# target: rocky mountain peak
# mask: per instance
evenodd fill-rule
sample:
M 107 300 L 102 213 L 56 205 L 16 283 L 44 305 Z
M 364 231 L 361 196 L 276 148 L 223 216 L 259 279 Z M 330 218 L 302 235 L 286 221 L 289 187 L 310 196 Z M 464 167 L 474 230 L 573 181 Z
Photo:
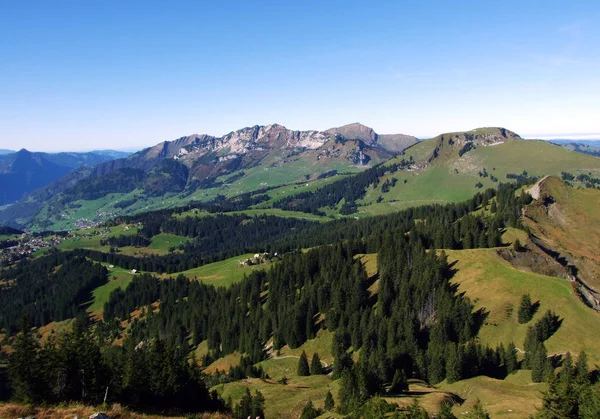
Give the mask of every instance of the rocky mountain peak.
M 360 123 L 356 122 L 339 127 L 329 129 L 324 132 L 331 135 L 336 134 L 341 135 L 348 139 L 355 140 L 360 140 L 364 142 L 369 145 L 373 144 L 377 139 L 378 135 L 373 129 Z

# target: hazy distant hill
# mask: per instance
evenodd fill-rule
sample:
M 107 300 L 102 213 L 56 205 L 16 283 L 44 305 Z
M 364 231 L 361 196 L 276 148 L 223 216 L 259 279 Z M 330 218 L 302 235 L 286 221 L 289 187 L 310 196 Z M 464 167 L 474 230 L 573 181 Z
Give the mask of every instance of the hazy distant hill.
M 567 150 L 574 151 L 599 157 L 600 155 L 600 140 L 596 141 L 586 141 L 558 140 L 554 140 L 551 142 L 559 145 Z
M 112 159 L 118 156 L 122 157 L 128 154 L 115 151 L 101 152 L 74 153 L 51 153 L 31 152 L 24 148 L 20 151 L 0 156 L 0 205 L 6 205 L 24 197 L 27 193 L 44 186 L 62 177 L 76 169 L 83 166 L 92 166 Z
M 558 139 L 554 140 L 550 140 L 552 143 L 560 145 L 573 144 L 579 144 L 586 145 L 594 147 L 600 147 L 600 140 L 577 140 L 561 139 Z
M 0 155 L 4 155 L 13 153 L 16 151 L 5 149 L 0 149 Z

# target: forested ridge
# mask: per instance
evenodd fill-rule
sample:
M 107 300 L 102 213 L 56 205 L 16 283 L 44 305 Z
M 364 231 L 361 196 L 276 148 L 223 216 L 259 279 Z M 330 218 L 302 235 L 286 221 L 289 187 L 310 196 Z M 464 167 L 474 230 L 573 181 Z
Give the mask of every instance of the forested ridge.
M 25 260 L 13 267 L 0 272 L 0 278 L 5 283 L 0 285 L 0 305 L 2 312 L 0 319 L 0 328 L 12 332 L 16 331 L 19 318 L 26 317 L 34 326 L 42 326 L 48 323 L 85 315 L 85 303 L 91 299 L 91 291 L 107 281 L 107 270 L 102 266 L 75 255 L 61 252 L 53 252 L 49 255 L 32 261 Z
M 14 399 L 34 403 L 57 403 L 65 401 L 101 402 L 106 393 L 109 399 L 139 409 L 164 412 L 231 411 L 237 418 L 261 411 L 264 400 L 261 393 L 246 395 L 237 407 L 208 392 L 207 387 L 248 377 L 266 378 L 265 372 L 255 364 L 268 358 L 267 349 L 298 348 L 323 330 L 335 332 L 331 351 L 333 355 L 332 378 L 341 380 L 338 411 L 343 414 L 356 414 L 380 402 L 372 397 L 405 392 L 407 379 L 415 378 L 434 384 L 445 380 L 449 383 L 481 375 L 502 379 L 522 367 L 532 369 L 533 380 L 553 382 L 554 367 L 543 344 L 560 326 L 560 320 L 550 311 L 530 329 L 525 344 L 525 362 L 519 362 L 515 345 L 487 347 L 476 339 L 486 314 L 449 283 L 455 272 L 441 249 L 468 249 L 500 246 L 503 228 L 518 226 L 522 207 L 532 200 L 527 193 L 516 193 L 520 184 L 501 184 L 497 190 L 486 190 L 465 203 L 416 207 L 391 215 L 358 220 L 344 219 L 324 224 L 270 216 L 218 215 L 200 218 L 174 218 L 171 210 L 142 214 L 128 220 L 142 225 L 137 235 L 121 236 L 106 241 L 114 248 L 110 253 L 79 249 L 67 252 L 56 251 L 31 261 L 26 261 L 0 272 L 1 328 L 13 336 L 7 370 L 0 368 L 0 391 L 6 379 Z M 126 289 L 115 288 L 104 306 L 103 319 L 91 324 L 84 314 L 91 290 L 107 282 L 107 271 L 97 261 L 149 272 L 178 272 L 243 252 L 279 251 L 284 256 L 268 270 L 256 270 L 228 288 L 219 288 L 181 276 L 164 281 L 151 273 L 137 275 Z M 161 232 L 191 237 L 179 252 L 162 256 L 134 257 L 121 254 L 117 248 L 127 245 L 144 245 Z M 76 316 L 73 331 L 40 343 L 22 321 L 20 334 L 14 335 L 21 316 L 35 326 Z M 565 372 L 545 397 L 565 397 L 562 383 L 577 378 L 581 391 L 588 392 L 587 367 L 579 366 L 579 373 Z M 243 354 L 240 365 L 210 376 L 203 375 L 201 367 L 235 351 Z M 377 275 L 369 278 L 359 255 L 377 254 Z M 197 361 L 191 354 L 202 341 L 209 350 Z M 523 299 L 523 322 L 531 319 L 531 300 Z M 323 368 L 312 367 L 315 374 L 324 373 Z M 122 345 L 113 344 L 118 337 L 124 337 Z
M 137 235 L 124 235 L 109 239 L 103 243 L 114 246 L 143 244 L 159 233 L 170 233 L 189 237 L 194 239 L 178 247 L 183 251 L 160 256 L 134 257 L 117 252 L 106 253 L 93 250 L 77 249 L 77 253 L 98 261 L 105 262 L 129 269 L 172 274 L 247 252 L 285 252 L 352 239 L 376 243 L 387 230 L 401 235 L 408 231 L 419 236 L 423 246 L 427 248 L 465 249 L 479 247 L 491 247 L 500 244 L 500 228 L 504 226 L 517 226 L 521 207 L 530 202 L 530 195 L 514 196 L 519 185 L 505 184 L 499 186 L 498 190 L 491 189 L 475 194 L 471 200 L 461 203 L 415 207 L 393 214 L 357 220 L 353 219 L 343 219 L 329 222 L 325 224 L 303 220 L 263 215 L 255 217 L 220 214 L 210 217 L 194 217 L 176 218 L 172 216 L 173 211 L 156 211 L 125 219 L 131 223 L 140 223 L 144 226 Z M 491 216 L 471 215 L 472 211 L 495 197 L 490 207 Z M 367 247 L 369 253 L 377 253 L 377 245 Z
M 394 173 L 407 167 L 414 163 L 412 155 L 409 160 L 404 159 L 399 163 L 387 166 L 381 165 L 366 170 L 353 176 L 342 179 L 318 189 L 317 191 L 300 193 L 277 201 L 272 205 L 276 208 L 305 212 L 320 215 L 326 215 L 320 208 L 327 206 L 332 207 L 336 205 L 343 199 L 344 203 L 340 212 L 341 214 L 346 215 L 356 212 L 356 203 L 355 201 L 364 197 L 368 187 L 378 185 L 381 177 L 387 174 Z

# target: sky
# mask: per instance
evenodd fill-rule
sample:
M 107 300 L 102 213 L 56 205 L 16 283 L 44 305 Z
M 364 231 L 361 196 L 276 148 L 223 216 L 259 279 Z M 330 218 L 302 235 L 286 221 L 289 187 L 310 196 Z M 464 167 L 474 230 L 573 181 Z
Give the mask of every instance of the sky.
M 594 1 L 373 1 L 332 0 L 214 1 L 46 1 L 0 0 L 0 148 L 43 151 L 141 148 L 195 133 L 221 135 L 246 126 L 278 123 L 295 130 L 323 129 L 359 121 L 381 133 L 406 133 L 422 138 L 485 126 L 503 126 L 529 138 L 600 138 L 600 2 Z

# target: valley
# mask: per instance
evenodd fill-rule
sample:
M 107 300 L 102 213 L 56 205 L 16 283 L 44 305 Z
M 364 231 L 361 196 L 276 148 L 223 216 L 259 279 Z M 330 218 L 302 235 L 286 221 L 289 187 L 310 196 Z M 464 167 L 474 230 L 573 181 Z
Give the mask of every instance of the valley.
M 595 306 L 598 250 L 596 205 L 600 199 L 595 179 L 600 176 L 600 159 L 539 141 L 523 140 L 508 130 L 493 128 L 443 135 L 417 143 L 374 164 L 359 166 L 336 160 L 318 167 L 307 165 L 322 148 L 305 150 L 279 166 L 248 166 L 214 178 L 213 185 L 153 197 L 133 183 L 129 192 L 111 192 L 95 199 L 80 199 L 96 190 L 110 191 L 114 184 L 82 181 L 50 197 L 37 215 L 26 226 L 70 231 L 40 233 L 37 239 L 48 244 L 20 263 L 8 259 L 0 273 L 0 301 L 3 305 L 1 356 L 17 369 L 12 353 L 21 349 L 18 317 L 27 312 L 33 336 L 45 350 L 27 355 L 42 363 L 42 351 L 68 351 L 68 339 L 89 339 L 89 351 L 98 354 L 93 368 L 104 368 L 115 384 L 111 401 L 151 412 L 165 412 L 189 390 L 204 387 L 208 393 L 184 409 L 218 411 L 235 416 L 248 398 L 263 398 L 264 417 L 297 418 L 310 401 L 321 417 L 344 417 L 377 408 L 402 414 L 420 408 L 430 416 L 448 408 L 457 418 L 481 405 L 493 417 L 528 417 L 538 413 L 571 356 L 592 368 L 600 362 L 600 318 Z M 208 140 L 203 136 L 143 151 L 143 159 L 155 159 L 160 152 L 185 158 Z M 146 386 L 132 374 L 141 358 L 173 370 L 155 378 L 165 390 Z M 305 354 L 309 360 L 317 355 L 324 370 L 306 375 L 300 373 L 299 360 Z M 99 375 L 97 387 L 83 386 L 88 396 L 74 399 L 89 403 L 101 397 L 104 384 Z M 526 294 L 536 308 L 529 320 L 522 323 L 517 314 Z M 36 393 L 30 395 L 51 404 L 68 396 L 64 393 Z M 2 239 L 8 244 L 22 235 L 8 228 Z M 164 381 L 169 374 L 187 386 L 174 387 Z M 355 127 L 366 147 L 371 134 Z M 43 373 L 53 377 L 63 366 L 57 365 Z M 321 134 L 299 134 L 291 138 L 312 138 Z M 52 206 L 64 205 L 58 219 Z M 139 178 L 147 182 L 154 168 Z M 60 335 L 57 347 L 46 346 Z M 339 129 L 334 135 L 352 135 Z

